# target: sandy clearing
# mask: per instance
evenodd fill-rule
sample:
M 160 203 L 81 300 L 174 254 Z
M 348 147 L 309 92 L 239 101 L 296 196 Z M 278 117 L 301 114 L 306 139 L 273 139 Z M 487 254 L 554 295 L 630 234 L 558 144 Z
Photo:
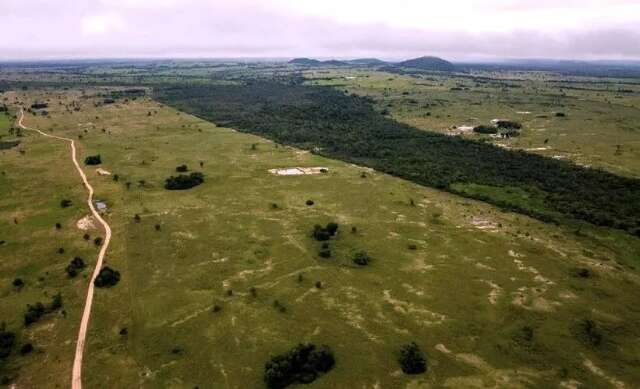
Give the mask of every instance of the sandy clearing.
M 100 168 L 98 168 L 97 170 L 96 168 L 96 173 L 101 176 L 110 176 L 111 174 L 112 173 L 104 169 Z
M 323 173 L 328 172 L 328 168 L 324 167 L 290 167 L 290 168 L 268 169 L 271 174 L 283 176 L 302 175 L 314 175 Z
M 92 215 L 87 215 L 82 218 L 78 220 L 76 224 L 77 228 L 83 231 L 91 230 L 96 228 Z

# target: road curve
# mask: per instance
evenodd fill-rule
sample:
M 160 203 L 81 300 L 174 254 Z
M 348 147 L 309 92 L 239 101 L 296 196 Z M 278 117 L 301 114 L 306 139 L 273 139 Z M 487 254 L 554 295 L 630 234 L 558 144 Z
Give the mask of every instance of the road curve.
M 83 313 L 78 334 L 72 374 L 71 389 L 82 389 L 82 380 L 81 376 L 83 355 L 87 331 L 92 307 L 94 292 L 94 281 L 101 270 L 105 254 L 109 245 L 112 233 L 109 225 L 100 215 L 96 210 L 93 204 L 93 197 L 94 191 L 92 187 L 89 183 L 85 174 L 77 161 L 75 144 L 72 139 L 51 135 L 37 129 L 29 128 L 23 125 L 24 112 L 21 108 L 18 125 L 22 129 L 35 131 L 44 136 L 68 142 L 71 147 L 71 154 L 72 160 L 78 172 L 82 179 L 83 184 L 88 191 L 87 203 L 94 217 L 98 220 L 105 230 L 105 237 L 99 252 L 94 270 L 89 284 Z

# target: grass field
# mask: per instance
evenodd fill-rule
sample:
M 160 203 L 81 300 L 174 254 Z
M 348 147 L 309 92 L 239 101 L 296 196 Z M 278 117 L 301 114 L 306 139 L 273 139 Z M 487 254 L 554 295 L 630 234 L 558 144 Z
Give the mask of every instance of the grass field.
M 28 115 L 24 124 L 77 139 L 81 160 L 85 155 L 101 154 L 102 168 L 120 176 L 118 181 L 85 168 L 99 198 L 110 206 L 106 216 L 115 234 L 105 262 L 122 273 L 122 280 L 114 288 L 97 290 L 84 365 L 85 387 L 260 388 L 265 361 L 302 341 L 331 345 L 336 354 L 336 368 L 312 384 L 314 388 L 533 387 L 547 387 L 580 383 L 587 387 L 612 387 L 619 381 L 632 388 L 640 379 L 636 366 L 640 343 L 638 300 L 640 241 L 628 235 L 586 225 L 578 231 L 544 223 L 358 167 L 285 147 L 183 114 L 145 98 L 103 106 L 94 89 L 9 94 L 8 101 L 29 102 L 50 99 L 50 117 Z M 68 156 L 67 147 L 29 132 L 20 147 L 0 152 L 0 221 L 1 294 L 0 318 L 25 341 L 32 341 L 37 351 L 27 356 L 11 355 L 4 372 L 20 387 L 67 387 L 75 338 L 89 270 L 70 281 L 63 270 L 73 255 L 82 255 L 91 267 L 97 249 L 74 224 L 87 213 L 82 190 Z M 429 357 L 429 373 L 415 377 L 402 375 L 396 360 L 400 345 L 415 340 Z M 25 304 L 43 300 L 61 291 L 66 315 L 52 314 L 26 329 L 21 325 Z M 205 183 L 188 191 L 166 191 L 162 183 L 181 163 L 205 174 Z M 330 242 L 332 258 L 319 258 L 320 244 L 309 237 L 314 225 L 331 221 L 340 223 L 339 235 Z M 327 166 L 327 174 L 304 176 L 278 176 L 268 173 L 269 168 Z M 368 267 L 356 267 L 350 259 L 357 250 L 366 250 L 373 259 Z M 602 340 L 595 346 L 585 328 L 585 320 L 593 321 Z M 10 284 L 19 275 L 27 285 L 18 292 Z M 64 106 L 75 100 L 81 110 L 69 113 Z M 590 269 L 591 278 L 576 277 L 578 268 Z M 60 199 L 71 198 L 73 207 L 61 209 Z
M 380 110 L 387 109 L 393 118 L 419 128 L 455 134 L 453 127 L 485 125 L 495 118 L 514 120 L 523 123 L 524 129 L 520 137 L 491 141 L 504 147 L 521 149 L 551 157 L 572 160 L 583 165 L 597 167 L 619 174 L 635 177 L 640 177 L 640 86 L 623 80 L 578 78 L 568 79 L 544 73 L 522 72 L 515 75 L 490 73 L 471 76 L 427 75 L 415 77 L 378 72 L 357 70 L 341 70 L 323 71 L 313 70 L 306 74 L 313 84 L 335 85 L 347 92 L 370 96 L 377 100 Z M 555 117 L 557 112 L 565 113 L 566 117 Z M 466 136 L 484 138 L 474 134 Z

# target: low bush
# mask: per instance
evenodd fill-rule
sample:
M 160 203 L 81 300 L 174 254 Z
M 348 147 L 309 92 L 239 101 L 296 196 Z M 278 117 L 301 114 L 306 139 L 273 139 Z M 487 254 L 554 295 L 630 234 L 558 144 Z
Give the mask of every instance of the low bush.
M 118 271 L 114 270 L 107 266 L 103 267 L 94 281 L 94 285 L 97 287 L 106 288 L 114 286 L 119 282 L 120 278 L 120 274 Z
M 15 343 L 16 337 L 15 333 L 10 331 L 6 330 L 4 323 L 0 327 L 0 359 L 5 359 L 10 355 Z
M 65 270 L 70 278 L 73 278 L 77 276 L 78 272 L 82 271 L 86 266 L 84 261 L 83 259 L 79 257 L 75 257 L 67 266 Z
M 481 125 L 473 128 L 473 131 L 477 133 L 484 134 L 497 134 L 498 130 L 497 128 L 492 126 Z
M 331 222 L 324 228 L 320 225 L 315 225 L 314 230 L 312 236 L 318 241 L 325 241 L 329 240 L 333 236 L 335 236 L 339 227 L 337 223 Z
M 85 164 L 88 165 L 97 165 L 101 164 L 101 156 L 99 155 L 95 155 L 93 156 L 89 156 L 85 158 Z
M 363 251 L 358 251 L 360 252 L 356 252 L 353 258 L 353 262 L 358 265 L 361 266 L 366 266 L 370 262 L 370 258 L 367 252 Z
M 420 374 L 426 372 L 427 368 L 427 364 L 426 359 L 419 346 L 414 342 L 402 346 L 400 352 L 400 356 L 398 360 L 401 366 L 402 371 L 406 374 Z

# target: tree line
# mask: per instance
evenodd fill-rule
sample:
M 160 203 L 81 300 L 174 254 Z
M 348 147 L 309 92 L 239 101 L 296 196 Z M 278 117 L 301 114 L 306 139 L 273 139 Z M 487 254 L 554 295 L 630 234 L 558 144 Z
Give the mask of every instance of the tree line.
M 489 144 L 417 129 L 384 116 L 375 110 L 371 99 L 347 94 L 329 87 L 303 85 L 293 82 L 248 81 L 242 84 L 216 85 L 188 84 L 163 86 L 155 89 L 156 97 L 162 102 L 211 121 L 265 137 L 278 142 L 314 151 L 326 156 L 369 167 L 418 183 L 486 201 L 504 208 L 549 221 L 570 217 L 586 221 L 596 225 L 617 228 L 640 236 L 640 180 L 623 177 L 601 170 L 581 167 L 571 163 L 521 151 L 502 149 Z M 456 190 L 454 185 L 460 183 L 502 188 L 517 188 L 533 198 L 543 197 L 543 202 L 508 203 L 490 194 L 476 195 Z

